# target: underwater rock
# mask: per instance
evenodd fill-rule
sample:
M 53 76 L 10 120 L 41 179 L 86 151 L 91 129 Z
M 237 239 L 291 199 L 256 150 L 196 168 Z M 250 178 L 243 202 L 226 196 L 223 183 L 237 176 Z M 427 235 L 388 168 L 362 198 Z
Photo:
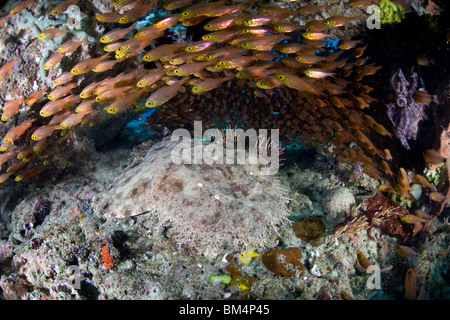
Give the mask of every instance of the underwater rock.
M 325 234 L 325 226 L 321 216 L 315 216 L 313 217 L 306 217 L 300 220 L 293 223 L 292 227 L 296 237 L 308 242 L 319 238 Z
M 299 261 L 302 256 L 302 252 L 300 248 L 288 248 L 283 250 L 278 247 L 275 247 L 265 252 L 262 257 L 262 261 L 265 267 L 270 271 L 278 275 L 288 277 L 294 275 L 299 270 L 299 276 L 303 275 L 305 271 L 304 265 Z
M 208 155 L 207 148 L 211 149 L 212 144 L 194 143 L 194 150 L 203 152 L 203 164 L 186 164 L 190 159 L 176 158 L 182 162 L 177 165 L 173 160 L 172 155 L 179 142 L 166 139 L 151 147 L 141 164 L 130 165 L 111 185 L 109 189 L 98 196 L 97 211 L 102 217 L 123 218 L 147 212 L 157 215 L 160 222 L 157 228 L 168 222 L 172 225 L 177 242 L 200 250 L 230 246 L 234 248 L 240 245 L 258 248 L 265 247 L 269 242 L 274 240 L 277 232 L 276 225 L 287 221 L 286 193 L 275 175 L 262 175 L 260 169 L 265 166 L 260 162 L 256 165 L 248 164 L 216 164 L 218 159 Z

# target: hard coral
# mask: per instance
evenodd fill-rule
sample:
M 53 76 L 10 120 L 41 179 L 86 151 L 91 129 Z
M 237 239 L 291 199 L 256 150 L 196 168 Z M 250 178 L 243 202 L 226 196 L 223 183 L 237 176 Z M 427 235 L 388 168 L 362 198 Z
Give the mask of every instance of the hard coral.
M 152 147 L 139 165 L 131 166 L 115 179 L 110 189 L 100 195 L 97 210 L 104 217 L 123 218 L 150 211 L 158 216 L 161 225 L 169 221 L 175 233 L 174 237 L 178 243 L 201 249 L 206 247 L 220 250 L 221 247 L 250 246 L 257 248 L 266 247 L 276 234 L 276 226 L 286 220 L 287 212 L 285 205 L 288 198 L 275 175 L 262 175 L 260 171 L 261 161 L 257 164 L 216 164 L 213 157 L 206 155 L 206 148 L 212 144 L 201 144 L 196 147 L 203 150 L 203 164 L 175 164 L 172 158 L 172 151 L 179 142 L 175 141 L 163 140 Z

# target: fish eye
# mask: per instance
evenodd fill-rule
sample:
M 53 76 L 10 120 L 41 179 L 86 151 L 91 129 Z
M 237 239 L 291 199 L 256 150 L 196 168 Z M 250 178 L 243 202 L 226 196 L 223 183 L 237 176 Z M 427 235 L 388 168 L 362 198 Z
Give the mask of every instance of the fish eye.
M 119 23 L 120 22 L 124 23 L 126 19 L 124 18 L 126 17 L 122 17 L 119 19 Z
M 53 15 L 57 15 L 57 10 L 54 10 L 50 13 Z
M 108 108 L 108 112 L 111 113 L 115 112 L 114 111 L 114 108 Z
M 36 140 L 38 138 L 34 135 L 32 135 L 31 138 L 32 140 Z
M 103 42 L 105 41 L 105 37 L 101 37 L 100 41 Z
M 185 16 L 187 16 L 189 13 L 186 11 L 185 10 L 182 14 Z
M 206 28 L 210 28 L 213 26 L 210 24 L 206 24 L 205 26 L 205 30 Z

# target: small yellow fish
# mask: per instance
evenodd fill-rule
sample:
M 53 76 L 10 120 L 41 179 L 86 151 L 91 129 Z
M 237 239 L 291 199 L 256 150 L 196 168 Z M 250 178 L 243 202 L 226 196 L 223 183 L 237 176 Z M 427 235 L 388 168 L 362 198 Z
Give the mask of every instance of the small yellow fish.
M 189 19 L 196 18 L 203 15 L 207 15 L 220 5 L 221 5 L 226 2 L 223 0 L 219 0 L 221 1 L 206 3 L 201 3 L 195 4 L 189 7 L 183 11 L 181 13 L 180 19 L 181 21 Z
M 284 22 L 286 23 L 279 23 L 275 24 L 272 26 L 277 32 L 282 33 L 287 33 L 291 32 L 296 31 L 303 28 L 303 26 L 299 24 L 293 23 L 288 23 Z
M 306 4 L 308 5 L 304 5 L 298 9 L 298 12 L 301 14 L 312 14 L 317 12 L 318 11 L 326 8 L 327 4 L 318 5 L 310 4 Z
M 426 220 L 417 216 L 413 215 L 405 215 L 400 218 L 400 219 L 402 222 L 410 224 L 421 223 L 425 222 Z
M 0 81 L 4 79 L 5 78 L 9 75 L 12 69 L 15 65 L 19 59 L 20 58 L 17 58 L 7 63 L 0 68 Z
M 42 89 L 34 92 L 30 94 L 26 100 L 25 99 L 25 104 L 29 106 L 32 105 L 42 97 L 42 95 L 49 89 L 46 87 Z
M 13 156 L 13 151 L 11 151 L 4 153 L 0 154 L 0 167 Z
M 156 47 L 146 52 L 143 57 L 143 61 L 150 62 L 158 60 L 165 56 L 181 51 L 184 47 L 185 45 L 184 41 L 179 43 L 169 44 L 164 44 Z
M 113 0 L 111 4 L 115 7 L 121 7 L 126 5 L 132 2 L 132 0 Z
M 274 76 L 267 76 L 262 79 L 257 81 L 255 84 L 258 88 L 263 89 L 270 89 L 277 88 L 282 86 L 282 83 Z
M 377 186 L 377 189 L 382 192 L 386 192 L 394 194 L 396 194 L 396 192 L 394 188 L 389 184 L 381 184 Z
M 121 39 L 125 37 L 127 33 L 136 28 L 137 22 L 136 22 L 127 28 L 117 28 L 107 33 L 100 38 L 100 42 L 103 43 L 110 43 Z
M 165 103 L 171 99 L 177 94 L 181 87 L 189 78 L 190 77 L 185 77 L 177 81 L 176 83 L 169 86 L 165 86 L 159 89 L 150 95 L 148 99 L 146 100 L 145 105 L 148 108 L 154 108 L 159 106 Z
M 207 79 L 202 81 L 193 86 L 191 90 L 192 93 L 197 95 L 214 89 L 219 87 L 222 83 L 229 80 L 229 78 L 225 77 L 227 78 Z
M 309 83 L 301 78 L 295 75 L 287 73 L 276 73 L 275 75 L 280 82 L 286 86 L 290 88 L 295 89 L 301 92 L 304 91 L 312 93 L 316 95 L 320 95 L 322 94 L 320 90 L 313 85 Z
M 251 16 L 242 20 L 241 24 L 248 27 L 254 27 L 261 26 L 269 24 L 273 24 L 279 21 L 280 19 L 274 16 L 261 15 L 257 15 L 255 16 Z
M 92 70 L 97 64 L 106 59 L 109 57 L 110 53 L 108 53 L 100 57 L 96 58 L 94 58 L 86 59 L 78 63 L 72 68 L 70 72 L 76 75 L 78 75 L 86 73 Z
M 175 10 L 189 5 L 194 1 L 192 0 L 172 0 L 167 2 L 163 5 L 163 9 L 166 10 Z
M 319 32 L 314 32 L 306 31 L 302 33 L 302 37 L 309 40 L 325 40 L 329 37 L 333 37 L 332 35 Z
M 23 134 L 31 125 L 31 124 L 36 120 L 32 119 L 30 120 L 26 120 L 19 125 L 12 128 L 6 133 L 3 139 L 4 144 L 5 143 L 11 143 Z M 1 151 L 6 151 L 4 150 L 0 150 Z
M 433 102 L 438 103 L 438 99 L 436 95 L 432 95 L 428 94 L 428 92 L 424 90 L 420 91 L 416 91 L 412 96 L 415 102 L 419 104 L 428 105 L 433 101 Z
M 355 47 L 363 41 L 360 40 L 341 40 L 338 45 L 338 48 L 342 50 L 347 50 L 351 49 Z
M 75 83 L 71 83 L 67 85 L 62 87 L 58 87 L 54 89 L 48 94 L 47 98 L 50 100 L 56 100 L 61 98 L 69 94 L 70 90 L 71 90 L 77 86 L 77 84 Z
M 66 130 L 76 125 L 82 121 L 84 117 L 89 113 L 85 111 L 86 112 L 83 112 L 71 114 L 68 116 L 61 122 L 60 127 L 62 130 Z
M 39 127 L 35 130 L 33 132 L 31 139 L 36 141 L 50 136 L 55 130 L 59 130 L 61 126 L 57 125 L 51 126 L 44 126 L 46 125 Z
M 68 41 L 62 44 L 58 47 L 58 51 L 63 54 L 75 51 L 78 47 L 86 43 L 87 41 L 87 39 L 83 39 L 83 40 L 77 42 L 75 41 Z
M 91 100 L 86 100 L 80 103 L 75 110 L 76 113 L 86 112 L 90 112 L 92 109 L 93 105 L 97 104 L 96 99 L 89 99 Z
M 26 1 L 21 1 L 15 4 L 10 11 L 9 15 L 14 15 L 20 12 L 31 5 L 34 1 L 35 0 L 24 0 Z
M 43 117 L 49 117 L 60 111 L 64 108 L 65 101 L 62 99 L 58 99 L 60 100 L 55 100 L 47 102 L 41 109 L 39 114 Z
M 96 15 L 96 19 L 101 22 L 110 23 L 115 23 L 119 22 L 119 18 L 120 20 L 122 16 L 117 12 L 115 11 L 113 11 L 111 12 L 99 14 Z
M 223 42 L 228 40 L 234 36 L 239 32 L 239 30 L 229 31 L 225 30 L 221 30 L 221 31 L 212 32 L 202 36 L 202 39 L 205 41 L 219 42 Z
M 58 76 L 58 77 L 53 80 L 53 84 L 58 86 L 63 85 L 71 81 L 72 79 L 75 75 L 69 72 L 63 72 L 63 73 Z
M 406 274 L 405 283 L 405 291 L 404 298 L 407 300 L 417 300 L 417 280 L 416 275 L 413 269 L 409 268 Z
M 122 61 L 120 60 L 104 60 L 99 63 L 93 68 L 92 67 L 92 71 L 97 73 L 106 71 L 111 69 L 118 63 Z
M 136 85 L 138 87 L 143 88 L 149 86 L 153 84 L 166 74 L 167 70 L 165 69 L 152 69 L 154 70 L 150 70 L 147 74 L 140 78 Z
M 409 258 L 417 257 L 419 254 L 409 247 L 402 245 L 397 245 L 396 248 L 396 252 L 400 255 L 404 257 Z
M 333 16 L 326 19 L 325 19 L 323 23 L 327 26 L 332 27 L 338 27 L 343 26 L 347 24 L 352 21 L 359 19 L 359 17 L 358 16 L 354 17 L 338 16 Z
M 204 25 L 204 29 L 208 31 L 216 31 L 221 30 L 233 25 L 238 24 L 240 23 L 239 19 L 240 19 L 244 16 L 242 15 L 241 15 L 237 17 L 227 17 L 229 16 L 221 17 L 212 20 L 206 24 Z
M 127 11 L 122 15 L 118 21 L 121 24 L 125 24 L 136 20 L 146 15 L 150 10 L 154 8 L 156 1 L 150 1 L 152 2 L 139 4 Z
M 113 114 L 125 111 L 127 109 L 132 105 L 133 105 L 138 98 L 145 92 L 143 89 L 141 89 L 123 96 L 113 102 L 107 107 L 103 109 L 107 111 L 107 113 Z
M 357 259 L 359 263 L 360 266 L 365 270 L 367 270 L 372 264 L 367 258 L 361 251 L 358 251 L 357 254 Z
M 195 62 L 178 66 L 177 68 L 172 70 L 173 74 L 177 76 L 187 76 L 193 74 L 195 74 L 199 72 L 207 66 L 213 64 L 211 63 L 215 63 L 212 61 L 209 61 L 205 62 Z
M 186 47 L 185 50 L 186 52 L 193 53 L 199 52 L 207 49 L 214 45 L 215 43 L 211 41 L 205 41 L 201 40 L 193 43 Z
M 62 55 L 59 51 L 55 51 L 46 61 L 43 65 L 42 67 L 44 70 L 48 70 L 53 67 L 61 61 L 62 57 Z
M 324 78 L 330 76 L 334 76 L 334 74 L 332 73 L 326 72 L 319 69 L 308 69 L 304 71 L 305 75 L 312 78 Z
M 103 103 L 114 100 L 115 99 L 133 90 L 134 86 L 126 86 L 124 87 L 112 88 L 103 92 L 96 96 L 95 101 L 99 103 Z

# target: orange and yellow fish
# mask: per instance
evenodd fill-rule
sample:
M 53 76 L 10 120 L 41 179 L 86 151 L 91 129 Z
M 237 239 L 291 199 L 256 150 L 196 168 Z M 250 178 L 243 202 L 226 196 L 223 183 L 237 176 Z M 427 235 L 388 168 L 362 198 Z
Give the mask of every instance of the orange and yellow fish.
M 165 103 L 171 99 L 177 94 L 181 87 L 189 78 L 190 77 L 185 77 L 177 81 L 176 83 L 169 86 L 165 86 L 159 89 L 150 95 L 148 99 L 146 100 L 145 105 L 148 108 L 154 108 L 159 106 Z
M 128 32 L 129 32 L 136 28 L 137 22 L 136 22 L 127 28 L 117 28 L 108 32 L 101 37 L 100 40 L 101 43 L 110 43 L 124 38 Z
M 84 39 L 80 41 L 67 41 L 59 46 L 58 49 L 58 51 L 62 54 L 63 54 L 75 51 L 80 46 L 86 43 L 88 39 Z
M 17 58 L 7 63 L 0 68 L 0 81 L 7 77 L 10 73 L 12 69 L 15 65 L 19 59 L 20 58 Z
M 3 112 L 1 117 L 1 121 L 5 122 L 6 121 L 11 117 L 16 114 L 20 105 L 21 104 L 25 101 L 24 97 L 20 97 L 13 100 L 8 101 L 4 104 L 3 108 Z
M 56 51 L 52 53 L 52 54 L 46 61 L 43 65 L 42 67 L 44 70 L 48 70 L 53 67 L 61 61 L 63 55 L 58 51 Z
M 51 14 L 52 15 L 58 15 L 65 12 L 68 8 L 68 7 L 76 4 L 79 0 L 65 0 L 60 3 L 54 8 L 52 9 Z
M 45 87 L 43 89 L 36 91 L 30 94 L 26 100 L 25 99 L 25 104 L 28 106 L 32 105 L 42 97 L 43 95 L 48 89 L 49 88 Z

